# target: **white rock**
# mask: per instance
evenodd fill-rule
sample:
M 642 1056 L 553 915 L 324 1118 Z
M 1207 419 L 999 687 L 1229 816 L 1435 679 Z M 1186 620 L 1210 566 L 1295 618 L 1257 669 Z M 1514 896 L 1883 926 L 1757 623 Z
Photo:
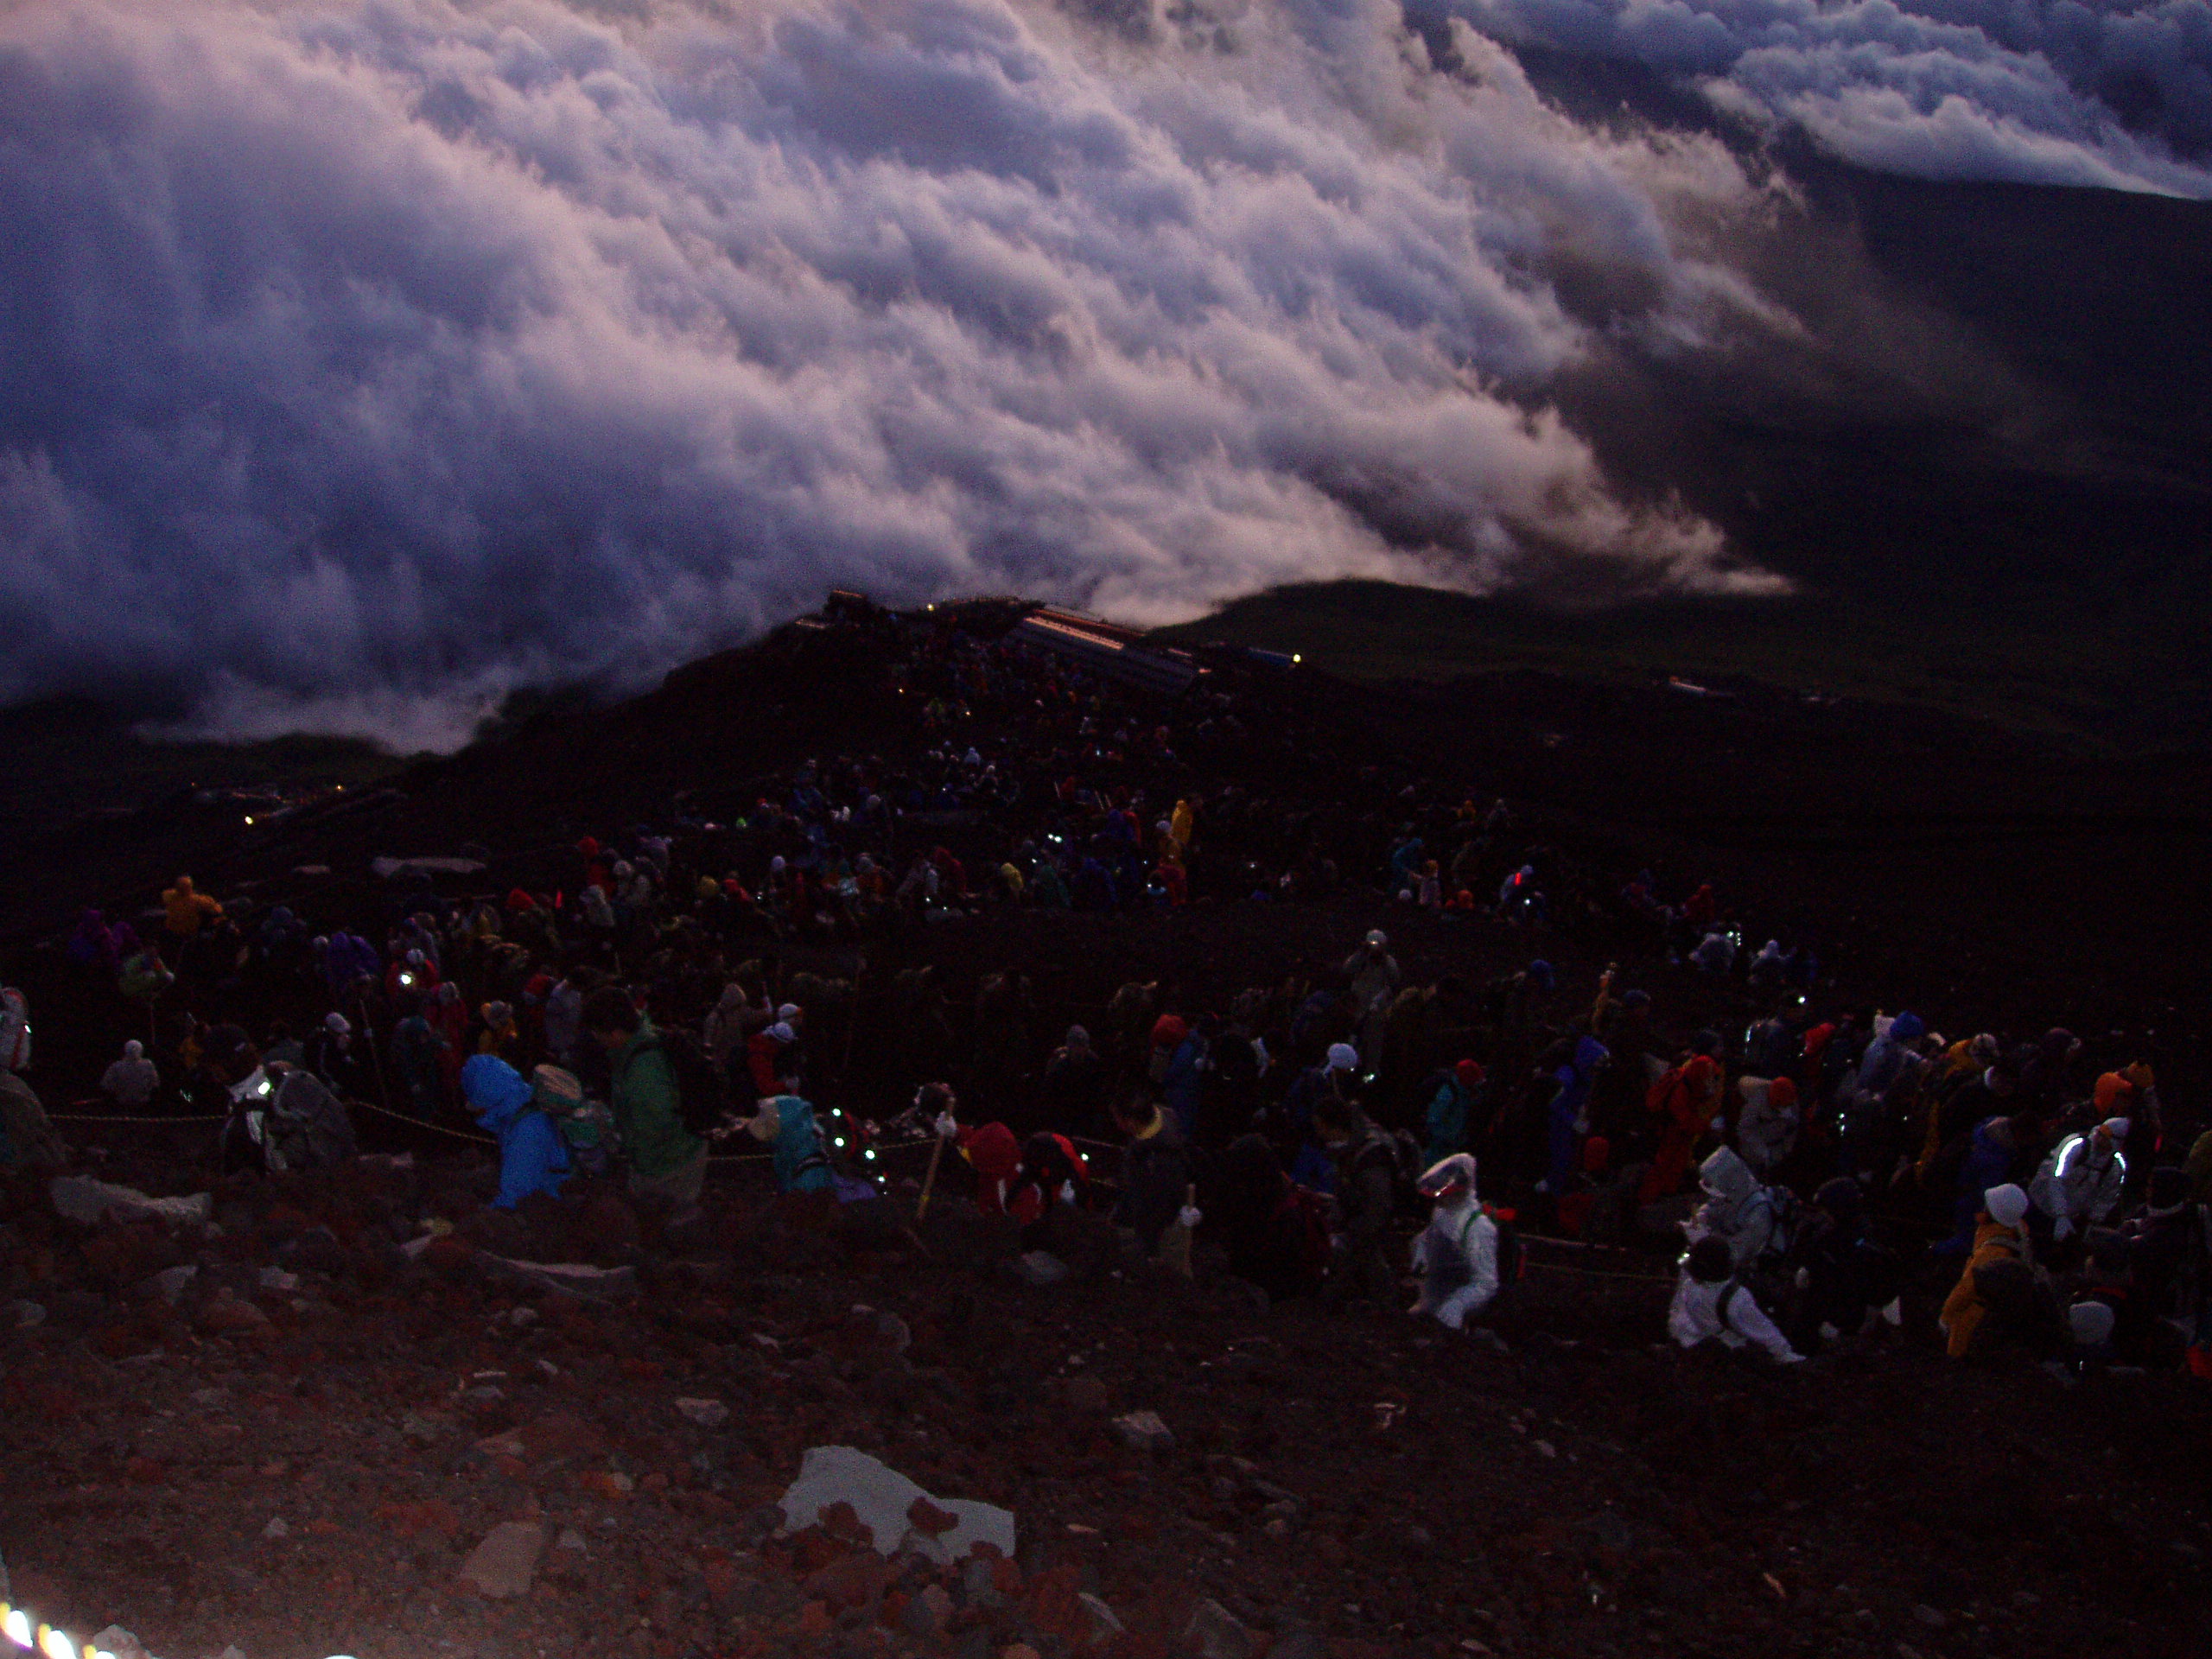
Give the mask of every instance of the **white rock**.
M 545 1529 L 537 1522 L 507 1522 L 494 1527 L 471 1553 L 461 1567 L 458 1577 L 474 1585 L 484 1596 L 495 1599 L 509 1599 L 526 1594 L 532 1583 L 537 1562 L 545 1543 Z
M 261 1535 L 264 1540 L 280 1540 L 289 1536 L 291 1529 L 283 1517 L 273 1517 L 264 1529 Z
M 577 1263 L 543 1263 L 512 1260 L 486 1254 L 480 1259 L 493 1277 L 541 1289 L 556 1290 L 593 1300 L 607 1301 L 626 1299 L 638 1294 L 635 1269 L 627 1266 L 604 1269 Z
M 934 1562 L 946 1565 L 968 1556 L 978 1543 L 989 1542 L 1009 1560 L 1016 1554 L 1016 1518 L 1007 1510 L 976 1501 L 933 1498 L 919 1485 L 867 1453 L 849 1446 L 828 1446 L 808 1449 L 798 1477 L 780 1500 L 785 1533 L 818 1523 L 823 1511 L 840 1502 L 849 1503 L 859 1520 L 870 1529 L 874 1548 L 887 1557 L 907 1548 Z M 912 1529 L 908 1513 L 918 1497 L 957 1517 L 955 1528 L 934 1536 Z
M 1171 1448 L 1174 1442 L 1173 1433 L 1155 1413 L 1146 1410 L 1130 1413 L 1113 1419 L 1113 1426 L 1126 1445 L 1134 1449 L 1148 1452 L 1160 1452 Z
M 154 1198 L 135 1189 L 101 1182 L 87 1176 L 54 1177 L 48 1188 L 54 1210 L 64 1217 L 87 1225 L 97 1224 L 111 1216 L 123 1222 L 154 1219 L 173 1224 L 204 1224 L 212 1217 L 213 1195 L 205 1192 L 183 1198 Z
M 730 1414 L 728 1407 L 718 1399 L 692 1398 L 679 1398 L 673 1403 L 680 1414 L 696 1426 L 709 1429 L 720 1427 L 728 1421 Z

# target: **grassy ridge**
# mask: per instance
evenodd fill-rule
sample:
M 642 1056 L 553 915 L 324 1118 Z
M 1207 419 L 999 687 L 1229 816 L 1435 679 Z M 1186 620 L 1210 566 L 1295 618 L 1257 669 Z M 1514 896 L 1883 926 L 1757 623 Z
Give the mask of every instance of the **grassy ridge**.
M 2097 748 L 2193 747 L 2207 734 L 2212 697 L 2202 668 L 2113 631 L 1942 613 L 1900 615 L 1826 597 L 1769 601 L 1680 599 L 1573 613 L 1371 581 L 1288 586 L 1233 602 L 1198 622 L 1159 631 L 1161 640 L 1186 645 L 1212 641 L 1300 653 L 1308 661 L 1356 679 L 1431 679 L 1529 669 L 1618 681 L 1682 677 L 1702 683 L 1751 682 L 1793 691 L 1934 709 Z

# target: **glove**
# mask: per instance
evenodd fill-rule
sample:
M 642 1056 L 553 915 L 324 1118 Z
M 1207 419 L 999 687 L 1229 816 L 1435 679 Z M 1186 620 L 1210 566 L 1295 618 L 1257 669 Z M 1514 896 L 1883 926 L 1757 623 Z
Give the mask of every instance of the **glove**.
M 1195 1206 L 1187 1205 L 1179 1211 L 1178 1219 L 1186 1230 L 1195 1230 L 1203 1219 L 1202 1212 Z
M 1064 1180 L 1058 1190 L 1058 1200 L 1060 1204 L 1072 1205 L 1077 1202 L 1077 1194 L 1071 1180 Z
M 957 1122 L 950 1112 L 939 1114 L 932 1127 L 939 1137 L 949 1140 L 957 1137 L 958 1131 Z
M 2056 1220 L 2053 1230 L 2054 1241 L 2063 1241 L 2069 1237 L 2074 1230 L 2074 1224 L 2070 1217 L 2062 1216 Z

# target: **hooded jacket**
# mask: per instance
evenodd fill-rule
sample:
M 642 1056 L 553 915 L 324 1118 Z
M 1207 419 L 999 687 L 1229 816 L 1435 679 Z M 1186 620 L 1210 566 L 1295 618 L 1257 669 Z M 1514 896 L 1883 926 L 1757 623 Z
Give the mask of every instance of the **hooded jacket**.
M 1411 1266 L 1422 1280 L 1421 1294 L 1414 1312 L 1434 1317 L 1452 1330 L 1460 1328 L 1467 1317 L 1494 1301 L 1499 1288 L 1497 1226 L 1483 1210 L 1477 1195 L 1475 1160 L 1463 1152 L 1446 1160 L 1461 1167 L 1467 1188 L 1459 1198 L 1436 1203 L 1427 1226 L 1414 1239 Z
M 497 1138 L 500 1150 L 500 1184 L 493 1207 L 510 1211 L 532 1193 L 556 1194 L 567 1178 L 570 1166 L 566 1145 L 556 1127 L 543 1110 L 535 1108 L 533 1086 L 504 1060 L 483 1053 L 469 1058 L 460 1070 L 463 1095 L 480 1126 Z
M 1775 1219 L 1772 1203 L 1749 1166 L 1734 1150 L 1723 1147 L 1708 1156 L 1700 1166 L 1700 1180 L 1707 1199 L 1694 1217 L 1688 1231 L 1692 1241 L 1711 1235 L 1726 1241 L 1734 1268 L 1739 1272 L 1763 1255 L 1772 1238 Z
M 1746 1077 L 1739 1084 L 1744 1102 L 1738 1119 L 1738 1142 L 1743 1160 L 1761 1177 L 1778 1167 L 1794 1151 L 1801 1123 L 1796 1085 L 1788 1077 L 1769 1080 Z
M 2030 1249 L 2023 1230 L 1994 1219 L 1985 1211 L 1980 1216 L 1974 1237 L 1974 1249 L 1961 1276 L 1943 1304 L 1938 1321 L 1946 1336 L 1948 1357 L 1955 1359 L 1966 1357 L 1991 1307 L 1977 1281 L 1977 1275 L 1988 1268 L 2027 1262 Z
M 1558 1068 L 1554 1075 L 1557 1088 L 1548 1107 L 1548 1178 L 1552 1192 L 1564 1192 L 1573 1176 L 1575 1162 L 1575 1135 L 1586 1127 L 1588 1103 L 1599 1068 L 1609 1057 L 1608 1049 L 1593 1036 L 1581 1036 L 1568 1063 Z
M 976 1204 L 985 1215 L 1007 1214 L 1007 1200 L 1020 1169 L 1020 1147 L 1011 1130 L 1003 1122 L 993 1122 L 961 1132 L 961 1150 L 977 1173 Z
M 2102 1222 L 2118 1204 L 2126 1174 L 2126 1161 L 2116 1144 L 2101 1140 L 2094 1130 L 2065 1137 L 2044 1160 L 2031 1185 L 2030 1196 L 2037 1209 L 2055 1221 L 2065 1217 L 2078 1225 Z
M 612 1059 L 612 1108 L 633 1173 L 646 1180 L 656 1180 L 686 1168 L 704 1152 L 703 1143 L 684 1128 L 675 1076 L 658 1032 L 645 1020 Z
M 822 1192 L 834 1191 L 835 1182 L 823 1138 L 810 1103 L 798 1096 L 779 1094 L 762 1103 L 761 1112 L 774 1111 L 776 1126 L 772 1141 L 773 1167 L 779 1192 Z

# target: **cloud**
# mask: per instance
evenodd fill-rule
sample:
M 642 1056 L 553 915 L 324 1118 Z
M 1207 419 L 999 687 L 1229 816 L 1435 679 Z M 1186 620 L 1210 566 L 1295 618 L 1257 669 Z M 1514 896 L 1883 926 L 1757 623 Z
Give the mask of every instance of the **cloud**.
M 2098 187 L 2199 198 L 2212 197 L 2212 0 L 2160 0 L 2138 5 L 2105 0 L 1413 0 L 1419 15 L 1463 17 L 1502 40 L 1637 60 L 1673 78 L 1700 86 L 1717 107 L 1762 126 L 1796 125 L 1837 155 L 1869 168 L 1922 176 Z
M 1543 391 L 1590 343 L 1550 285 L 1558 258 L 1625 274 L 1638 299 L 1608 324 L 1663 349 L 1704 349 L 1789 324 L 1703 246 L 1696 227 L 1770 210 L 1771 195 L 1711 140 L 1588 131 L 1540 103 L 1510 54 L 1468 30 L 1444 69 L 1382 0 L 1143 10 L 954 0 L 568 6 L 544 0 L 185 0 L 162 7 L 32 0 L 0 16 L 0 697 L 86 689 L 180 700 L 202 729 L 370 728 L 452 742 L 508 688 L 583 677 L 627 686 L 856 584 L 897 601 L 1012 588 L 1160 620 L 1282 580 L 1364 574 L 1482 589 L 1568 573 L 1585 592 L 1774 588 L 1685 510 L 1622 499 Z

